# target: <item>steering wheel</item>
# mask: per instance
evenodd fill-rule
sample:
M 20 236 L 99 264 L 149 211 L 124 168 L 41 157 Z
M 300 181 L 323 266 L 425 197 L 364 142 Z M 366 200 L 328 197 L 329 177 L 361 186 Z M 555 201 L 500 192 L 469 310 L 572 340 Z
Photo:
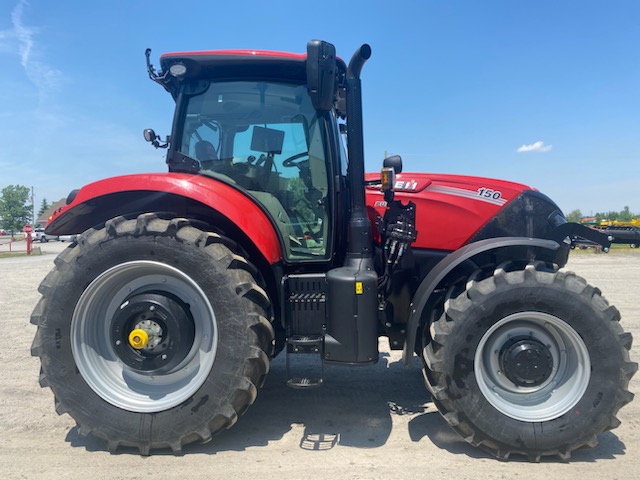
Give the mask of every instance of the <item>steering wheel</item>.
M 308 158 L 310 153 L 306 152 L 302 152 L 287 158 L 282 163 L 283 167 L 299 167 L 300 162 L 296 162 L 296 160 L 298 160 L 302 158 Z

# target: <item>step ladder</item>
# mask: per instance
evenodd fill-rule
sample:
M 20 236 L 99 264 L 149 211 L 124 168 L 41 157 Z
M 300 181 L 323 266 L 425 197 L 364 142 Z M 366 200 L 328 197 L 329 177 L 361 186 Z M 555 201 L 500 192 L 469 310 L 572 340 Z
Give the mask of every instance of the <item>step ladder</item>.
M 285 307 L 286 343 L 286 368 L 287 382 L 288 387 L 304 389 L 322 386 L 324 379 L 324 341 L 326 317 L 326 276 L 323 272 L 314 274 L 291 274 L 282 279 L 282 303 Z
M 287 338 L 286 343 L 286 364 L 287 386 L 300 389 L 319 387 L 324 383 L 323 342 L 323 336 L 319 335 L 305 336 L 297 335 Z

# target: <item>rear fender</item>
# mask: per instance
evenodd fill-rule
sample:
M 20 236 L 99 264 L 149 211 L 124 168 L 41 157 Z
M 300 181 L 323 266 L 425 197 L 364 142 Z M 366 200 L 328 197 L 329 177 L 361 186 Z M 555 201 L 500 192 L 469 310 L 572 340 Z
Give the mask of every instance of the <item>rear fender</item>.
M 502 237 L 482 240 L 464 246 L 445 257 L 427 274 L 419 286 L 410 305 L 410 312 L 406 328 L 406 337 L 403 352 L 403 360 L 406 366 L 410 365 L 414 350 L 417 332 L 422 313 L 430 297 L 440 282 L 457 267 L 467 260 L 481 253 L 507 247 L 530 247 L 546 249 L 550 251 L 556 251 L 560 248 L 560 244 L 553 240 L 517 237 Z
M 122 176 L 103 180 L 87 185 L 70 197 L 66 206 L 54 214 L 46 229 L 46 233 L 55 235 L 81 233 L 89 228 L 103 224 L 111 218 L 122 215 L 129 216 L 147 212 L 170 212 L 175 215 L 200 220 L 209 224 L 233 229 L 251 242 L 269 264 L 273 264 L 282 259 L 282 249 L 279 238 L 268 214 L 245 193 L 238 189 L 209 177 L 177 173 L 159 173 Z

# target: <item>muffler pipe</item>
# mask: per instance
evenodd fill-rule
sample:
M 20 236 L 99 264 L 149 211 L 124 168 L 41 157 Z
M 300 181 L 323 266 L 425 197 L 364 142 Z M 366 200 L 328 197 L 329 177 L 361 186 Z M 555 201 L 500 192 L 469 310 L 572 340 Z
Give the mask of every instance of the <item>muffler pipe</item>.
M 347 256 L 352 259 L 372 258 L 372 248 L 371 228 L 365 204 L 364 165 L 363 118 L 360 74 L 364 63 L 371 57 L 371 47 L 365 43 L 355 52 L 348 65 L 346 78 L 347 143 L 349 162 L 349 173 L 351 204 L 351 215 L 349 225 L 349 246 Z

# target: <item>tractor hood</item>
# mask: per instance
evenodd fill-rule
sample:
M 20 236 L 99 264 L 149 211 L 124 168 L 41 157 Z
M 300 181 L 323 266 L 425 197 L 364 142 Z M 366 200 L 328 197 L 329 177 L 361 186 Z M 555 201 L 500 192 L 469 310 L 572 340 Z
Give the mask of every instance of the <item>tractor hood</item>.
M 397 175 L 394 186 L 395 198 L 404 202 L 413 201 L 416 205 L 418 238 L 412 247 L 417 248 L 453 251 L 470 242 L 491 236 L 542 236 L 556 225 L 558 220 L 552 216 L 563 215 L 556 204 L 532 187 L 512 182 L 488 178 L 456 175 L 404 172 Z M 366 189 L 366 201 L 371 217 L 382 216 L 387 204 L 378 186 L 369 185 Z M 365 175 L 368 181 L 379 179 L 379 173 Z

